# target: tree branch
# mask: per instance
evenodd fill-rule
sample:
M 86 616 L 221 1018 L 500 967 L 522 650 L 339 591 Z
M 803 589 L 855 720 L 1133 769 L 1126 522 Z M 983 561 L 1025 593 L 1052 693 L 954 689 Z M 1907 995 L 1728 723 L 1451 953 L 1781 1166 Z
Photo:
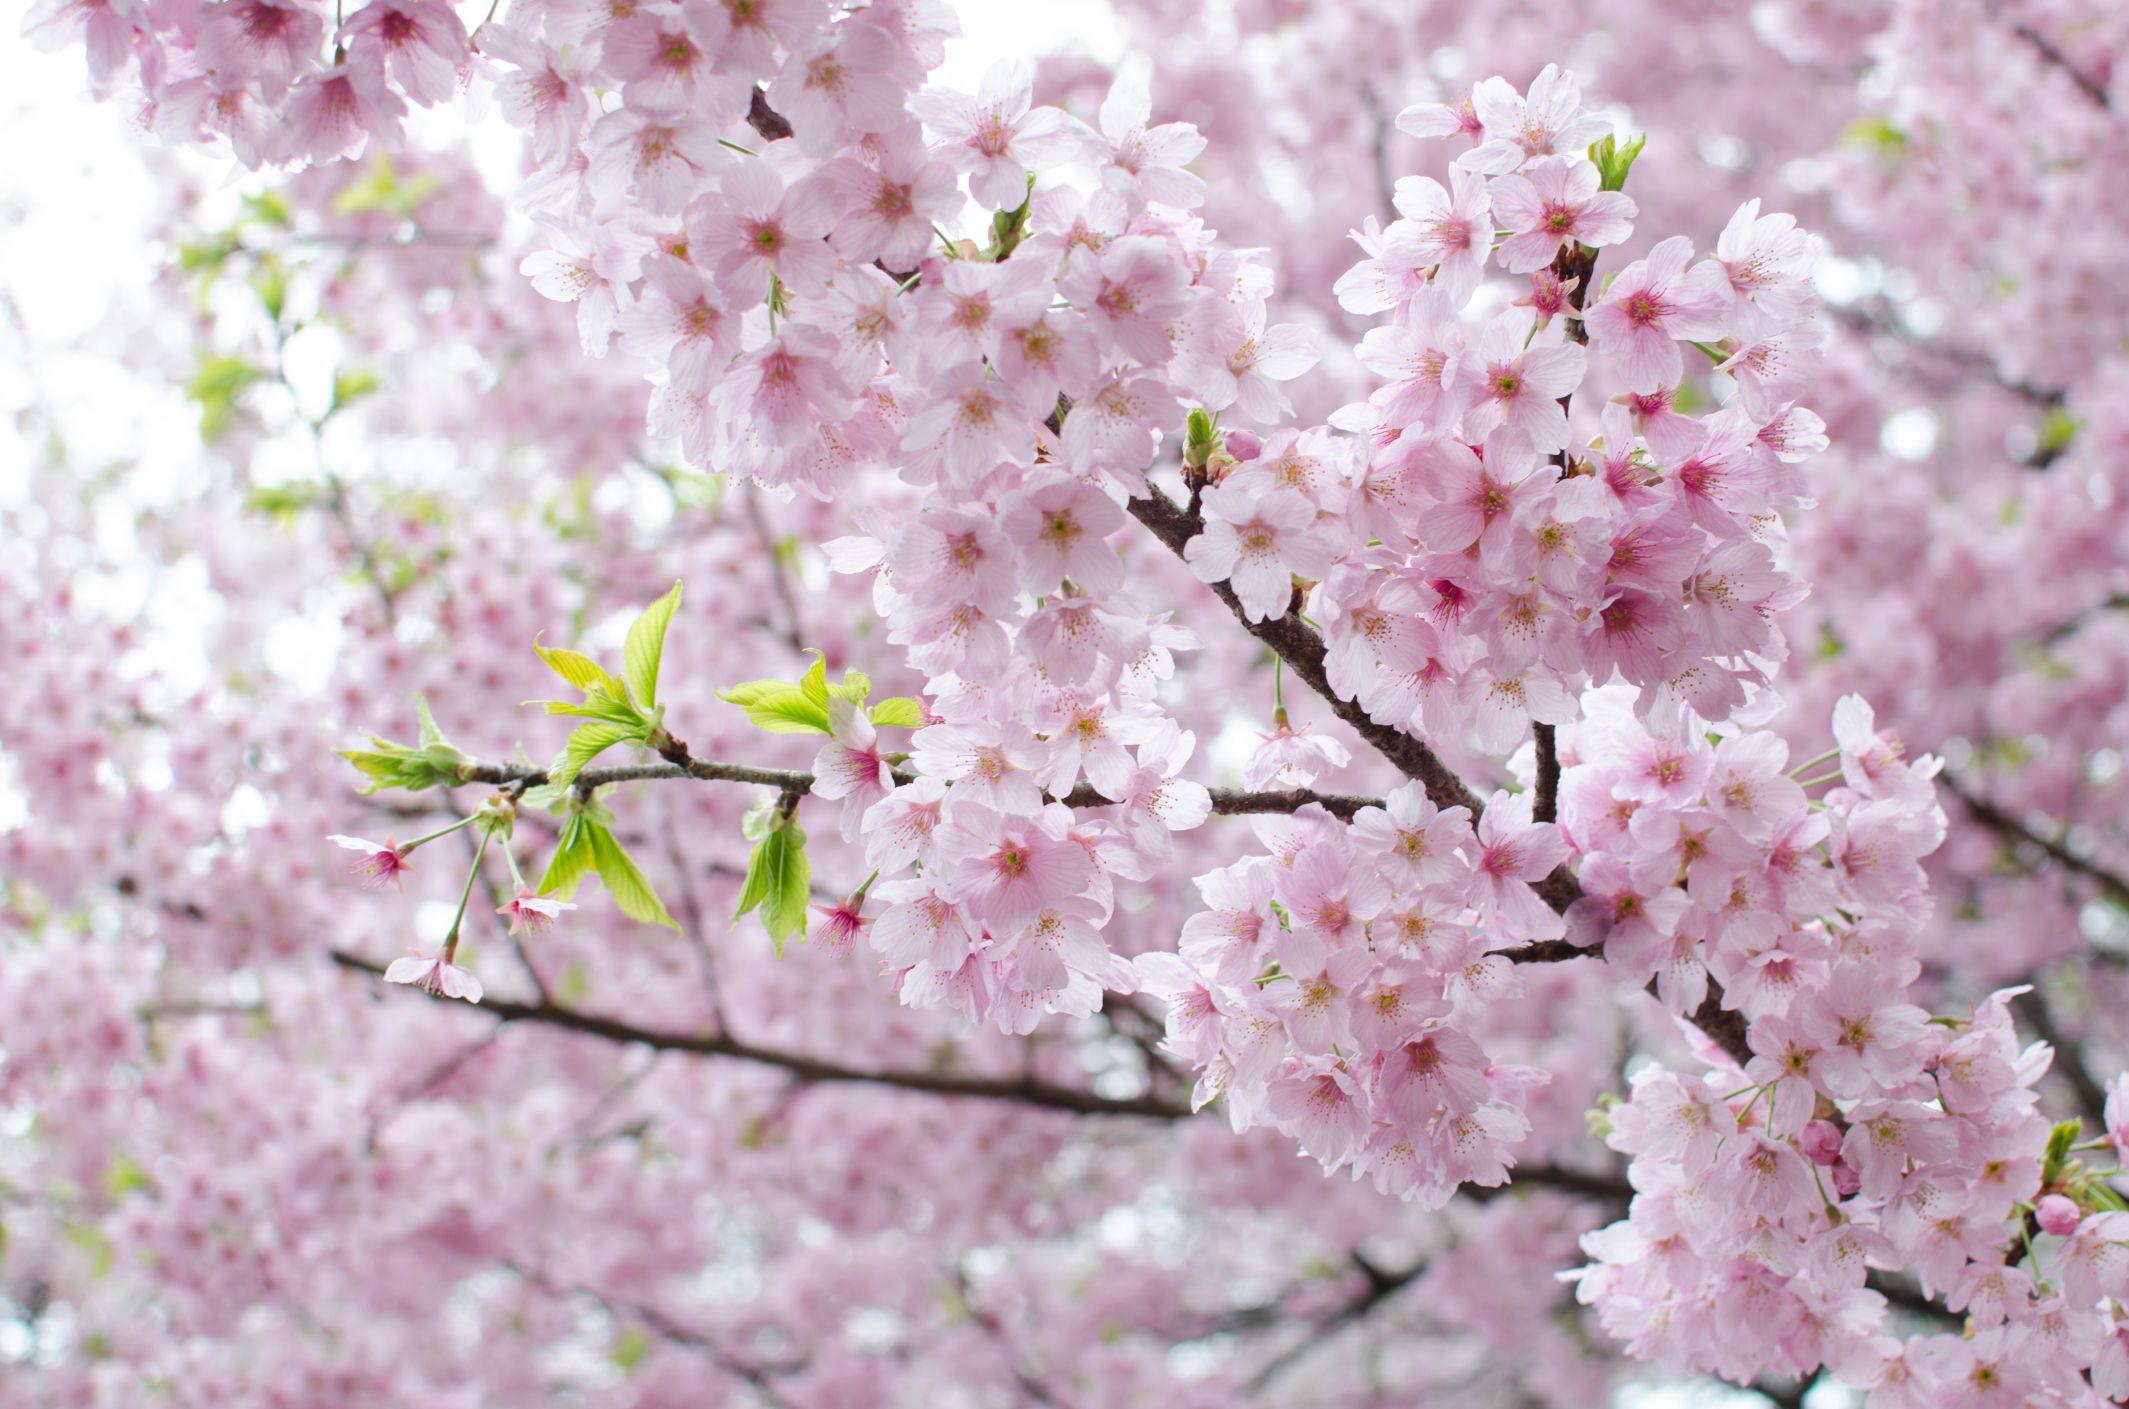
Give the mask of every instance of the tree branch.
M 768 768 L 691 758 L 684 764 L 663 761 L 587 768 L 578 774 L 576 785 L 585 790 L 620 782 L 689 779 L 753 784 L 800 796 L 810 793 L 815 776 L 807 771 Z M 1348 821 L 1362 808 L 1383 806 L 1383 798 L 1320 792 L 1311 789 L 1255 790 L 1209 788 L 1214 815 L 1284 814 L 1313 803 Z M 537 787 L 547 782 L 547 770 L 536 766 L 475 761 L 460 769 L 464 782 Z M 1087 809 L 1122 805 L 1083 783 L 1059 799 L 1070 807 Z M 910 783 L 916 776 L 901 770 L 891 771 L 896 784 Z
M 2028 826 L 1998 805 L 1973 792 L 1963 781 L 1947 772 L 1939 776 L 1939 783 L 1963 804 L 1970 815 L 2008 840 L 2032 846 L 2068 870 L 2093 882 L 2117 904 L 2129 906 L 2129 878 L 2073 852 L 2061 841 L 2052 839 Z
M 505 1023 L 520 1022 L 553 1027 L 618 1042 L 709 1057 L 723 1057 L 781 1069 L 802 1081 L 871 1084 L 940 1095 L 1004 1101 L 1084 1115 L 1128 1116 L 1165 1120 L 1187 1118 L 1189 1107 L 1147 1096 L 1111 1099 L 1090 1091 L 1032 1079 L 1002 1079 L 962 1073 L 854 1069 L 807 1055 L 764 1048 L 724 1034 L 705 1035 L 660 1031 L 550 1003 L 525 1003 L 487 998 L 476 1009 Z M 381 977 L 384 968 L 360 956 L 335 950 L 331 960 L 345 969 Z
M 1325 649 L 1321 637 L 1292 610 L 1278 618 L 1251 622 L 1229 583 L 1218 582 L 1211 587 L 1246 630 L 1272 649 L 1287 667 L 1323 699 L 1336 715 L 1407 776 L 1420 782 L 1437 807 L 1463 806 L 1478 814 L 1484 805 L 1426 743 L 1400 730 L 1375 722 L 1356 701 L 1341 700 L 1330 686 L 1325 669 Z M 1130 500 L 1129 511 L 1180 558 L 1188 542 L 1204 530 L 1202 516 L 1172 501 L 1158 488 L 1150 488 L 1147 498 Z M 1554 910 L 1563 911 L 1581 894 L 1573 875 L 1562 865 L 1533 888 Z

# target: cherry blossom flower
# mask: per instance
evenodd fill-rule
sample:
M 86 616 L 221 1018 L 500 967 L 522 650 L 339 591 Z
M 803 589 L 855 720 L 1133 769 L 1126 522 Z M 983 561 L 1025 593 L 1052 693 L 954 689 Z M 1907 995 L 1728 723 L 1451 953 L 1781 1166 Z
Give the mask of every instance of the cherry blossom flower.
M 1092 875 L 1092 866 L 1082 847 L 1051 832 L 1042 818 L 999 813 L 973 802 L 960 804 L 936 834 L 935 843 L 951 877 L 950 896 L 1001 932 L 1012 932 L 1033 921 L 1041 910 L 1081 893 Z
M 515 935 L 521 933 L 536 933 L 554 923 L 562 912 L 579 908 L 572 902 L 542 898 L 525 886 L 519 885 L 515 890 L 512 900 L 497 908 L 495 912 L 508 918 L 508 933 Z
M 714 269 L 719 288 L 738 305 L 753 304 L 769 294 L 773 278 L 804 293 L 817 290 L 834 274 L 834 254 L 822 240 L 836 225 L 836 211 L 827 184 L 811 177 L 789 185 L 768 160 L 744 158 L 722 174 L 717 192 L 704 197 L 688 210 L 688 236 L 693 258 Z
M 408 858 L 413 848 L 398 844 L 388 837 L 385 842 L 379 843 L 348 835 L 334 834 L 325 838 L 344 848 L 365 853 L 354 865 L 353 870 L 374 885 L 392 884 L 396 889 L 401 886 L 401 876 L 412 868 Z
M 1628 237 L 1637 208 L 1632 200 L 1619 192 L 1599 191 L 1600 175 L 1593 164 L 1579 158 L 1543 157 L 1529 164 L 1524 173 L 1503 176 L 1490 185 L 1494 219 L 1514 233 L 1499 247 L 1498 263 L 1510 273 L 1528 273 L 1550 266 L 1563 244 L 1573 241 L 1596 249 L 1619 243 Z
M 406 103 L 386 84 L 382 59 L 373 54 L 366 58 L 351 55 L 347 63 L 302 77 L 295 85 L 282 111 L 288 126 L 291 153 L 317 163 L 359 156 L 372 140 L 387 152 L 400 148 Z
M 1534 939 L 1555 938 L 1565 933 L 1563 921 L 1534 892 L 1529 883 L 1544 878 L 1566 855 L 1557 825 L 1532 821 L 1533 798 L 1530 794 L 1499 791 L 1489 797 L 1478 822 L 1474 881 L 1481 906 L 1504 925 L 1505 936 Z
M 1533 158 L 1563 153 L 1576 155 L 1611 132 L 1611 123 L 1599 115 L 1583 113 L 1580 108 L 1580 87 L 1575 77 L 1548 63 L 1532 82 L 1526 99 L 1501 77 L 1488 78 L 1475 86 L 1469 103 L 1483 128 L 1484 141 L 1458 159 L 1458 167 L 1493 176 L 1513 172 Z
M 1489 322 L 1476 345 L 1460 359 L 1457 370 L 1465 403 L 1462 433 L 1474 443 L 1503 428 L 1519 437 L 1537 455 L 1548 455 L 1567 446 L 1568 420 L 1559 403 L 1580 385 L 1588 356 L 1581 346 L 1529 344 L 1529 316 L 1511 311 Z
M 466 31 L 456 12 L 442 0 L 369 0 L 339 27 L 335 42 L 348 48 L 351 57 L 381 49 L 383 66 L 408 98 L 425 107 L 450 99 L 471 56 Z
M 1100 594 L 1114 590 L 1122 580 L 1122 566 L 1107 538 L 1124 525 L 1124 513 L 1107 495 L 1081 482 L 1059 476 L 1040 481 L 1017 494 L 1000 515 L 999 527 L 1016 546 L 1021 587 L 1038 596 L 1054 594 L 1067 578 L 1089 593 Z
M 1631 390 L 1647 393 L 1679 383 L 1683 368 L 1677 340 L 1721 337 L 1720 267 L 1706 262 L 1687 272 L 1693 249 L 1687 237 L 1673 236 L 1659 243 L 1646 258 L 1632 262 L 1611 281 L 1596 304 L 1585 313 L 1584 323 L 1594 347 L 1616 361 Z
M 1011 210 L 1028 198 L 1028 169 L 1049 167 L 1075 156 L 1091 138 L 1077 122 L 1053 108 L 1031 108 L 1031 79 L 1024 65 L 999 61 L 988 68 L 974 98 L 944 89 L 929 89 L 914 101 L 911 110 L 937 134 L 940 151 L 970 179 L 970 195 L 988 210 Z
M 385 981 L 416 986 L 435 996 L 463 999 L 477 1005 L 483 996 L 483 987 L 476 976 L 443 958 L 414 951 L 407 956 L 394 960 L 384 974 Z
M 1449 188 L 1428 177 L 1401 178 L 1394 188 L 1394 203 L 1402 218 L 1384 232 L 1384 247 L 1394 263 L 1436 267 L 1433 283 L 1452 304 L 1461 304 L 1477 286 L 1491 246 L 1490 192 L 1487 183 L 1463 169 L 1452 170 Z
M 1292 577 L 1320 578 L 1330 567 L 1333 549 L 1316 526 L 1317 511 L 1306 498 L 1286 490 L 1255 496 L 1234 489 L 1213 488 L 1202 495 L 1206 530 L 1187 542 L 1184 557 L 1202 582 L 1229 581 L 1250 622 L 1282 616 L 1292 599 Z
M 1204 202 L 1205 182 L 1184 167 L 1206 147 L 1206 140 L 1191 123 L 1172 123 L 1150 126 L 1151 104 L 1149 88 L 1141 77 L 1119 77 L 1101 106 L 1098 123 L 1109 152 L 1102 173 L 1103 184 L 1135 208 L 1149 200 L 1182 209 L 1192 209 Z
M 1153 237 L 1134 236 L 1115 240 L 1099 255 L 1087 250 L 1074 250 L 1058 288 L 1061 296 L 1085 312 L 1089 325 L 1104 348 L 1159 367 L 1171 357 L 1169 322 L 1184 309 L 1186 277 L 1167 246 Z

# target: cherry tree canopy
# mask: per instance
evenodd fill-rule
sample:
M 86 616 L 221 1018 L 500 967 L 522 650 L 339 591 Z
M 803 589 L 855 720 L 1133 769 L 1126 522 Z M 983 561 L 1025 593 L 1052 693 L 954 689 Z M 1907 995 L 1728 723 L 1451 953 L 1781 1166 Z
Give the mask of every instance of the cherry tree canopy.
M 361 0 L 36 0 L 24 30 L 130 117 L 165 181 L 143 254 L 161 298 L 95 339 L 130 376 L 184 388 L 199 443 L 93 464 L 33 378 L 44 350 L 14 321 L 18 437 L 49 446 L 7 486 L 0 681 L 0 1405 L 1541 1405 L 1741 1401 L 2082 1408 L 2129 1401 L 2129 789 L 2129 313 L 2116 234 L 2129 197 L 2129 12 L 2105 0 L 1540 4 L 1123 0 L 1102 14 L 1104 53 L 1012 54 L 954 77 L 955 14 L 936 0 Z

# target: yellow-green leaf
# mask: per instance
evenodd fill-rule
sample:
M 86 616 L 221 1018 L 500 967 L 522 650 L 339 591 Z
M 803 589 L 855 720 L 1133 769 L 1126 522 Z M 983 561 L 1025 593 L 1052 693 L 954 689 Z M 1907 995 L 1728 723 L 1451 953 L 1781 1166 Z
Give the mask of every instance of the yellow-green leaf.
M 682 584 L 676 580 L 669 592 L 645 609 L 629 628 L 624 647 L 623 675 L 636 703 L 646 711 L 654 709 L 664 637 L 681 598 Z
M 825 713 L 829 697 L 825 678 L 825 657 L 820 651 L 813 651 L 814 661 L 799 683 L 804 695 Z
M 592 871 L 594 861 L 591 834 L 600 829 L 579 811 L 572 810 L 562 828 L 555 851 L 539 884 L 539 894 L 556 896 L 565 900 L 573 897 L 583 878 Z
M 890 697 L 879 702 L 871 707 L 870 716 L 875 726 L 917 727 L 922 725 L 925 717 L 923 706 L 918 700 L 908 697 Z
M 535 651 L 546 664 L 572 686 L 588 693 L 596 691 L 615 697 L 622 696 L 623 688 L 617 680 L 587 656 L 573 650 L 546 647 L 535 644 Z
M 615 838 L 602 826 L 589 830 L 593 864 L 615 902 L 625 915 L 642 922 L 678 928 L 645 878 Z
M 610 723 L 588 722 L 576 727 L 569 736 L 560 755 L 548 770 L 549 785 L 565 787 L 574 782 L 580 772 L 601 752 L 634 736 L 634 731 L 625 726 Z
M 793 933 L 803 933 L 810 894 L 810 863 L 805 850 L 805 833 L 796 824 L 790 823 L 770 832 L 754 847 L 734 917 L 735 921 L 757 908 L 780 957 L 784 941 Z

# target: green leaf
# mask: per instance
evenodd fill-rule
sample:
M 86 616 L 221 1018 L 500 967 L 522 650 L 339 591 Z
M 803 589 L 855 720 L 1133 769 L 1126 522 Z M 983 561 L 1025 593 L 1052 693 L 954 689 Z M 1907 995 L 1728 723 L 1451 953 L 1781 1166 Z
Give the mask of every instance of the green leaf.
M 153 1182 L 146 1171 L 124 1151 L 114 1152 L 104 1180 L 107 1194 L 115 1201 L 134 1189 L 153 1189 Z
M 419 747 L 425 751 L 441 746 L 449 747 L 448 740 L 436 724 L 424 695 L 417 693 L 416 698 L 419 723 Z
M 1646 134 L 1641 134 L 1622 147 L 1617 142 L 1614 136 L 1608 135 L 1588 149 L 1589 158 L 1599 169 L 1602 190 L 1612 192 L 1621 190 L 1634 163 L 1646 145 Z
M 331 407 L 331 412 L 336 412 L 359 398 L 376 390 L 382 384 L 378 374 L 368 369 L 337 373 L 334 380 Z
M 307 481 L 293 481 L 285 484 L 253 486 L 246 494 L 246 508 L 266 514 L 284 526 L 299 514 L 319 503 L 320 489 L 315 483 Z
M 925 721 L 924 708 L 920 701 L 909 697 L 890 697 L 879 702 L 871 707 L 870 716 L 875 726 L 920 727 Z
M 216 355 L 203 358 L 199 368 L 187 386 L 187 394 L 201 406 L 201 436 L 212 439 L 225 429 L 234 414 L 237 395 L 264 376 L 260 369 L 238 358 Z
M 647 1356 L 652 1347 L 651 1339 L 642 1328 L 631 1327 L 618 1338 L 611 1353 L 612 1360 L 626 1374 L 631 1374 Z
M 751 853 L 745 882 L 733 917 L 735 921 L 757 908 L 780 957 L 785 939 L 795 933 L 803 933 L 810 894 L 810 863 L 805 851 L 805 833 L 793 822 L 788 823 L 764 836 Z
M 825 656 L 817 650 L 811 651 L 814 661 L 800 681 L 800 687 L 804 695 L 825 713 L 829 697 L 826 684 L 825 667 Z
M 573 687 L 589 693 L 598 692 L 617 698 L 623 695 L 624 689 L 621 683 L 586 655 L 572 650 L 535 645 L 535 651 L 545 663 Z
M 591 828 L 590 841 L 593 863 L 617 905 L 625 915 L 642 922 L 678 928 L 640 871 L 615 838 L 603 827 Z
M 593 870 L 594 856 L 591 835 L 600 828 L 579 810 L 573 809 L 563 824 L 556 848 L 538 885 L 540 895 L 554 895 L 566 900 L 574 896 L 583 878 Z
M 664 637 L 681 598 L 682 584 L 676 580 L 669 592 L 645 609 L 629 628 L 624 647 L 623 674 L 637 704 L 646 711 L 654 708 Z
M 606 749 L 636 736 L 636 731 L 624 725 L 598 722 L 587 722 L 576 727 L 568 737 L 561 753 L 547 771 L 549 785 L 565 787 L 573 783 L 581 771 L 600 753 Z
M 831 694 L 845 699 L 854 704 L 862 705 L 870 693 L 871 681 L 865 673 L 854 670 L 846 670 L 841 684 L 828 687 Z
M 342 188 L 332 202 L 334 214 L 347 215 L 380 212 L 404 218 L 409 217 L 422 202 L 439 188 L 440 180 L 432 173 L 419 173 L 407 181 L 400 181 L 388 158 L 379 154 L 362 176 Z
M 720 694 L 720 698 L 745 707 L 750 723 L 770 733 L 830 732 L 825 697 L 818 704 L 799 687 L 783 681 L 763 680 L 748 683 Z

